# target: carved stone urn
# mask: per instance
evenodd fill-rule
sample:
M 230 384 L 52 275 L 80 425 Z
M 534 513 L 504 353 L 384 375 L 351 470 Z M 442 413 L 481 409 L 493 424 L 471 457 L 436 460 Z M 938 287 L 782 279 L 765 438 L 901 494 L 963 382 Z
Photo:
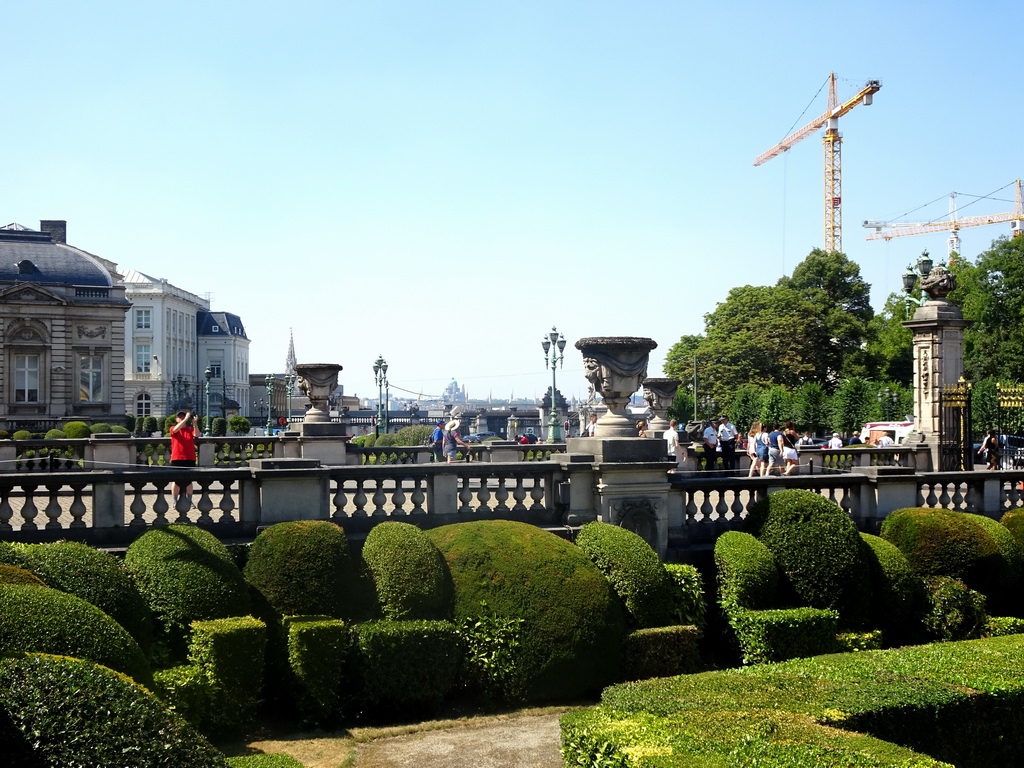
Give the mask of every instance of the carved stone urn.
M 648 437 L 660 437 L 669 427 L 667 412 L 674 402 L 681 380 L 673 378 L 646 378 L 643 383 L 644 397 L 654 415 L 648 427 Z
M 298 387 L 311 402 L 311 406 L 307 411 L 303 423 L 330 423 L 328 404 L 328 398 L 337 386 L 338 382 L 338 372 L 344 368 L 340 364 L 326 363 L 295 364 Z
M 646 376 L 650 351 L 657 348 L 657 343 L 650 338 L 638 337 L 591 337 L 578 340 L 574 346 L 582 352 L 585 376 L 603 400 L 607 410 L 596 422 L 595 437 L 605 438 L 622 437 L 637 437 L 634 422 L 626 415 L 626 407 L 630 398 L 641 386 Z

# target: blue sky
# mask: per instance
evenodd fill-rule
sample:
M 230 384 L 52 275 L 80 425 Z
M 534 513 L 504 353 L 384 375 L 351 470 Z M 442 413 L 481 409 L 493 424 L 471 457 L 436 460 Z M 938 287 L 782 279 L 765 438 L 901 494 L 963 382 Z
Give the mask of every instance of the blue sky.
M 6 8 L 0 62 L 6 93 L 1 124 L 0 220 L 37 227 L 40 219 L 67 219 L 71 244 L 212 298 L 214 309 L 239 313 L 251 339 L 251 371 L 282 370 L 291 328 L 300 362 L 338 362 L 347 393 L 375 397 L 372 364 L 383 353 L 394 386 L 436 395 L 453 376 L 475 397 L 541 394 L 550 381 L 540 350 L 540 337 L 556 324 L 570 342 L 558 387 L 568 396 L 586 393 L 576 338 L 636 334 L 658 341 L 649 375 L 660 375 L 663 355 L 681 335 L 702 332 L 703 318 L 735 285 L 770 285 L 822 243 L 823 150 L 817 133 L 760 168 L 754 157 L 826 109 L 824 91 L 812 102 L 831 70 L 840 77 L 840 99 L 849 98 L 871 77 L 883 81 L 871 107 L 859 106 L 842 119 L 844 252 L 861 266 L 878 309 L 922 248 L 944 255 L 945 233 L 866 242 L 863 219 L 891 219 L 939 198 L 912 220 L 942 218 L 952 190 L 963 205 L 1019 178 L 1023 111 L 1016 6 L 1001 0 L 971 12 L 952 2 L 831 4 L 734 2 L 726 6 L 672 2 L 178 2 L 171 4 L 41 1 Z M 973 258 L 1009 228 L 1005 224 L 962 230 L 963 254 Z M 1012 210 L 1012 186 L 962 211 L 963 216 Z

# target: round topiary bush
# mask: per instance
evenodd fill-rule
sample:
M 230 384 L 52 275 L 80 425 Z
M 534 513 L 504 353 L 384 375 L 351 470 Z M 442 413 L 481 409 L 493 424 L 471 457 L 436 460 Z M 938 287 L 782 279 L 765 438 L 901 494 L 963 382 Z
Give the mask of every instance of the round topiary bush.
M 1011 532 L 997 521 L 984 515 L 972 514 L 964 514 L 967 518 L 985 530 L 992 538 L 998 550 L 998 555 L 991 564 L 994 580 L 991 590 L 986 593 L 988 612 L 995 616 L 1022 616 L 1024 607 L 1022 603 L 1022 576 L 1024 576 L 1024 553 Z
M 375 587 L 377 599 L 383 618 L 392 620 L 452 619 L 454 594 L 451 575 L 439 548 L 418 527 L 405 523 L 388 521 L 375 526 L 366 537 L 362 552 L 362 556 Z
M 18 430 L 13 433 L 13 440 L 26 440 L 31 439 L 32 436 L 31 433 L 25 430 Z
M 225 758 L 182 718 L 166 709 L 156 697 L 110 669 L 80 659 L 36 654 L 0 659 L 0 741 L 4 746 L 4 764 L 10 768 L 53 766 L 146 766 L 150 768 L 227 768 Z
M 35 575 L 25 569 L 9 565 L 0 565 L 0 584 L 15 584 L 41 586 L 46 586 L 44 582 Z
M 928 603 L 924 581 L 913 570 L 905 555 L 894 545 L 878 536 L 862 533 L 861 538 L 869 548 L 867 561 L 871 580 L 872 608 L 872 625 L 883 630 L 883 640 L 889 647 L 924 641 L 922 619 Z
M 118 623 L 98 608 L 75 596 L 54 589 L 28 585 L 0 584 L 0 655 L 22 652 L 52 653 L 88 659 L 124 673 L 143 684 L 152 685 L 152 676 L 148 662 L 138 644 Z
M 1013 509 L 1004 514 L 999 522 L 1013 535 L 1019 546 L 1024 550 L 1024 509 Z
M 579 548 L 535 526 L 509 521 L 477 521 L 439 527 L 426 532 L 443 553 L 455 585 L 455 620 L 487 616 L 523 620 L 518 665 L 527 698 L 534 699 L 568 698 L 599 689 L 616 678 L 625 628 L 625 619 L 621 605 L 602 573 Z
M 1005 578 L 1007 565 L 1000 552 L 999 546 L 989 532 L 968 515 L 943 509 L 923 508 L 909 508 L 893 511 L 883 522 L 880 533 L 882 537 L 894 544 L 905 554 L 912 568 L 921 576 L 944 576 L 964 582 L 970 588 L 987 595 L 1000 593 L 1000 579 Z
M 864 545 L 852 520 L 837 504 L 811 491 L 791 489 L 772 493 L 752 506 L 747 522 L 748 528 L 774 555 L 782 578 L 781 584 L 790 593 L 781 599 L 798 605 L 839 611 L 841 626 L 856 629 L 866 626 L 869 616 L 870 594 L 868 590 L 869 580 Z
M 64 424 L 63 431 L 68 438 L 73 439 L 80 439 L 89 437 L 91 433 L 89 425 L 81 421 L 72 421 Z
M 763 610 L 777 607 L 779 575 L 775 558 L 765 545 L 750 534 L 738 531 L 726 531 L 715 541 L 714 554 L 718 587 L 718 601 L 728 616 L 739 610 Z
M 640 536 L 624 528 L 600 522 L 590 522 L 581 527 L 575 542 L 605 575 L 615 592 L 623 601 L 630 624 L 637 628 L 666 626 L 673 623 L 673 607 L 672 584 L 669 575 L 652 549 Z
M 132 432 L 127 428 L 123 426 L 119 425 L 113 425 L 110 430 L 111 433 L 117 434 L 128 435 Z
M 31 560 L 28 555 L 21 550 L 6 542 L 0 542 L 0 565 L 9 565 L 18 567 L 30 571 L 32 570 Z
M 152 641 L 152 619 L 149 607 L 120 560 L 109 553 L 95 549 L 83 543 L 62 541 L 53 543 L 27 546 L 25 552 L 31 559 L 33 572 L 39 575 L 48 586 L 73 594 L 100 608 L 124 627 L 141 646 L 146 647 Z
M 45 439 L 52 440 L 66 439 L 66 433 L 59 429 L 52 429 L 46 432 Z
M 326 615 L 338 618 L 350 618 L 357 613 L 357 575 L 343 529 L 329 521 L 308 521 L 281 522 L 261 532 L 253 542 L 244 571 L 246 581 L 260 592 L 279 615 Z
M 113 432 L 110 424 L 100 422 L 91 425 L 89 429 L 91 434 L 109 433 Z
M 248 615 L 250 603 L 247 584 L 224 545 L 211 533 L 190 525 L 175 524 L 162 528 L 152 528 L 130 545 L 125 556 L 125 564 L 153 614 L 157 639 L 165 641 L 172 658 L 184 658 L 185 642 L 191 621 Z
M 149 435 L 159 431 L 159 422 L 155 416 L 146 416 L 143 420 L 142 430 L 144 434 Z

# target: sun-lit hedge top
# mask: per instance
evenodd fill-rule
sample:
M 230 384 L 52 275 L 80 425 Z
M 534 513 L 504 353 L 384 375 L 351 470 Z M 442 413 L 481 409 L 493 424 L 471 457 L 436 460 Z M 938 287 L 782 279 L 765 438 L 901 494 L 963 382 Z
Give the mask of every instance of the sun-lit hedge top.
M 534 526 L 512 521 L 476 521 L 445 526 L 425 532 L 443 552 L 455 584 L 455 620 L 485 615 L 522 619 L 522 640 L 518 654 L 528 699 L 539 699 L 574 696 L 598 689 L 615 678 L 626 621 L 620 603 L 603 574 L 577 546 Z
M 418 528 L 407 523 L 388 521 L 375 526 L 366 537 L 362 552 L 362 557 L 373 580 L 380 609 L 384 619 L 401 620 L 439 620 L 452 618 L 454 595 L 452 580 L 448 567 L 437 545 Z
M 0 565 L 9 565 L 25 569 L 31 571 L 31 561 L 26 553 L 6 542 L 0 542 Z
M 16 566 L 4 565 L 0 565 L 0 584 L 22 584 L 40 586 L 46 586 L 44 582 L 35 575 L 27 570 Z
M 728 614 L 740 610 L 762 610 L 777 607 L 779 574 L 775 558 L 765 545 L 750 534 L 738 531 L 726 531 L 715 541 L 714 554 L 720 603 Z
M 53 653 L 88 659 L 125 673 L 140 683 L 151 685 L 151 672 L 149 664 L 139 646 L 123 627 L 98 608 L 75 596 L 54 589 L 28 585 L 0 584 L 0 654 L 23 652 Z
M 639 628 L 666 626 L 673 623 L 673 599 L 671 579 L 654 551 L 640 536 L 624 528 L 600 522 L 593 522 L 583 525 L 574 541 L 606 576 L 615 591 L 623 601 L 632 624 Z

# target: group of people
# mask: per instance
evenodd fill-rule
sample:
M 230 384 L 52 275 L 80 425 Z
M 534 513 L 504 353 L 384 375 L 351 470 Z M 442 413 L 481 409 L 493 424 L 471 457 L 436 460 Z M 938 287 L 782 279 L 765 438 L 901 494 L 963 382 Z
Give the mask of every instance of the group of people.
M 431 438 L 431 445 L 435 463 L 445 460 L 449 463 L 457 462 L 458 449 L 460 445 L 468 451 L 470 447 L 459 435 L 457 431 L 461 422 L 455 418 L 447 422 L 437 422 Z
M 734 424 L 730 422 L 727 415 L 723 414 L 718 418 L 712 418 L 703 432 L 702 437 L 704 449 L 705 471 L 713 470 L 717 462 L 717 458 L 721 456 L 723 468 L 728 471 L 738 469 L 737 445 L 739 436 L 738 430 Z
M 790 475 L 795 472 L 799 464 L 797 446 L 801 441 L 792 421 L 787 421 L 782 428 L 775 424 L 765 424 L 756 420 L 748 433 L 747 452 L 750 462 L 749 476 L 764 476 L 780 470 L 782 475 Z

